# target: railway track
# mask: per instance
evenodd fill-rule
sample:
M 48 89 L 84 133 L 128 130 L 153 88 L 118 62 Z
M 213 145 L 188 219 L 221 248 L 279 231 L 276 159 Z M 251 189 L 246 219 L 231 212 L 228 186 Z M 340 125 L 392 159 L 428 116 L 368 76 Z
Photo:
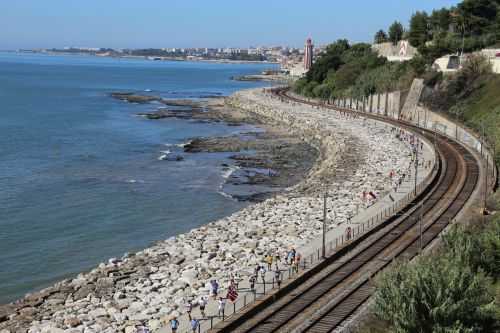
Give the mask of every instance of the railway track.
M 428 140 L 435 140 L 438 154 L 438 167 L 435 179 L 425 191 L 421 194 L 407 207 L 404 216 L 396 217 L 389 225 L 368 238 L 348 255 L 340 258 L 317 273 L 305 284 L 297 287 L 274 302 L 262 311 L 248 315 L 244 319 L 214 330 L 214 332 L 259 332 L 263 333 L 278 332 L 331 332 L 338 328 L 365 303 L 374 291 L 373 276 L 388 266 L 395 259 L 403 258 L 410 259 L 416 256 L 420 250 L 434 240 L 458 214 L 475 190 L 479 177 L 479 166 L 474 156 L 462 146 L 430 131 L 418 129 Z M 278 94 L 283 98 L 296 102 L 325 107 L 346 112 L 355 112 L 350 110 L 327 106 L 301 100 L 287 94 L 287 90 L 279 90 Z M 363 114 L 367 117 L 384 121 L 415 131 L 415 127 L 375 115 Z M 421 217 L 425 224 L 418 223 Z

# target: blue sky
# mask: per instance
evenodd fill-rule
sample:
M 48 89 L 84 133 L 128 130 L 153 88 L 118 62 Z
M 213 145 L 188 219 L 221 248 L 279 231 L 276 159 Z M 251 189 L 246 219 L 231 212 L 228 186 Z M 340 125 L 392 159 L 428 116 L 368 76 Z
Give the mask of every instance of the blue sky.
M 457 0 L 325 0 L 254 0 L 250 1 L 236 0 L 0 0 L 0 49 L 77 46 L 96 47 L 133 47 L 222 47 L 227 46 L 244 47 L 252 45 L 284 45 L 301 46 L 306 37 L 311 36 L 317 45 L 343 38 L 355 41 L 371 41 L 376 30 L 387 27 L 396 18 L 406 25 L 412 13 L 417 10 L 428 10 L 456 4 Z

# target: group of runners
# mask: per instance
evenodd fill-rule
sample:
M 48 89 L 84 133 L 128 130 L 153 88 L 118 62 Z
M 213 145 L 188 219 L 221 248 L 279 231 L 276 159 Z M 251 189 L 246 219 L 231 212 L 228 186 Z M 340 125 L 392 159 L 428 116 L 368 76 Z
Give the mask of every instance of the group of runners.
M 301 254 L 297 252 L 293 247 L 289 250 L 281 253 L 278 249 L 274 253 L 269 253 L 263 257 L 262 263 L 256 265 L 252 275 L 249 278 L 249 291 L 256 293 L 256 284 L 259 283 L 259 278 L 262 279 L 260 283 L 269 285 L 270 284 L 275 285 L 280 289 L 283 278 L 282 268 L 287 266 L 298 273 L 301 260 Z M 209 295 L 202 296 L 196 303 L 189 299 L 185 301 L 185 309 L 189 319 L 191 328 L 193 332 L 197 332 L 200 328 L 201 320 L 207 318 L 206 309 L 210 298 L 218 303 L 217 317 L 223 318 L 225 314 L 226 303 L 229 298 L 230 290 L 237 291 L 241 280 L 238 276 L 230 275 L 228 286 L 228 296 L 224 297 L 220 295 L 220 286 L 217 280 L 213 279 L 209 281 Z M 180 324 L 177 316 L 173 316 L 168 321 L 168 325 L 173 333 L 177 332 Z M 193 309 L 197 304 L 201 315 L 201 319 L 196 318 L 192 315 Z M 273 282 L 266 280 L 268 276 L 267 272 L 273 272 Z

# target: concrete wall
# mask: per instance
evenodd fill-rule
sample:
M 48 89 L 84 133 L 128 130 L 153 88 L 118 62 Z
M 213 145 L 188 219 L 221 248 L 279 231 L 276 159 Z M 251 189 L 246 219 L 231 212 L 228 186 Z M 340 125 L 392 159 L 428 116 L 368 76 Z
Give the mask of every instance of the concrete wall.
M 483 168 L 482 172 L 488 170 L 488 190 L 494 188 L 498 175 L 494 157 L 491 149 L 485 143 L 484 145 L 478 136 L 471 130 L 438 113 L 429 110 L 422 106 L 418 106 L 418 111 L 420 114 L 420 121 L 419 126 L 425 128 L 436 131 L 464 144 L 483 158 Z M 417 120 L 412 123 L 418 124 Z
M 378 94 L 373 95 L 363 99 L 355 99 L 351 98 L 337 99 L 332 103 L 337 107 L 346 108 L 369 113 L 375 113 L 389 116 L 398 120 L 403 104 L 405 94 L 396 90 L 395 92 Z
M 500 58 L 496 58 L 491 60 L 493 71 L 495 73 L 500 74 Z

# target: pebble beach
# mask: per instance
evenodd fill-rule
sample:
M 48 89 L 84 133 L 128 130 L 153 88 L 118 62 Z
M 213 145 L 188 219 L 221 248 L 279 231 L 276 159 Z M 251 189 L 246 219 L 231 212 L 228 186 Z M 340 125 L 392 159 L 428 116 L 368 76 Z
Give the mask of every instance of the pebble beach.
M 286 251 L 292 247 L 303 251 L 322 234 L 323 194 L 328 193 L 330 229 L 344 228 L 350 218 L 361 208 L 369 206 L 387 195 L 393 188 L 390 172 L 406 173 L 411 164 L 411 146 L 398 139 L 387 124 L 300 104 L 284 102 L 262 89 L 253 89 L 238 92 L 225 99 L 226 105 L 262 118 L 262 122 L 287 127 L 293 133 L 318 151 L 318 157 L 309 173 L 302 181 L 271 198 L 184 234 L 164 240 L 145 250 L 118 258 L 112 258 L 89 272 L 80 274 L 73 279 L 68 279 L 0 309 L 0 333 L 28 332 L 32 333 L 59 332 L 77 333 L 120 332 L 133 333 L 137 323 L 144 323 L 153 331 L 158 331 L 173 314 L 183 315 L 187 298 L 196 301 L 209 293 L 209 281 L 215 279 L 223 287 L 227 286 L 232 274 L 246 281 L 266 254 Z M 367 201 L 362 192 L 371 192 L 378 198 Z

